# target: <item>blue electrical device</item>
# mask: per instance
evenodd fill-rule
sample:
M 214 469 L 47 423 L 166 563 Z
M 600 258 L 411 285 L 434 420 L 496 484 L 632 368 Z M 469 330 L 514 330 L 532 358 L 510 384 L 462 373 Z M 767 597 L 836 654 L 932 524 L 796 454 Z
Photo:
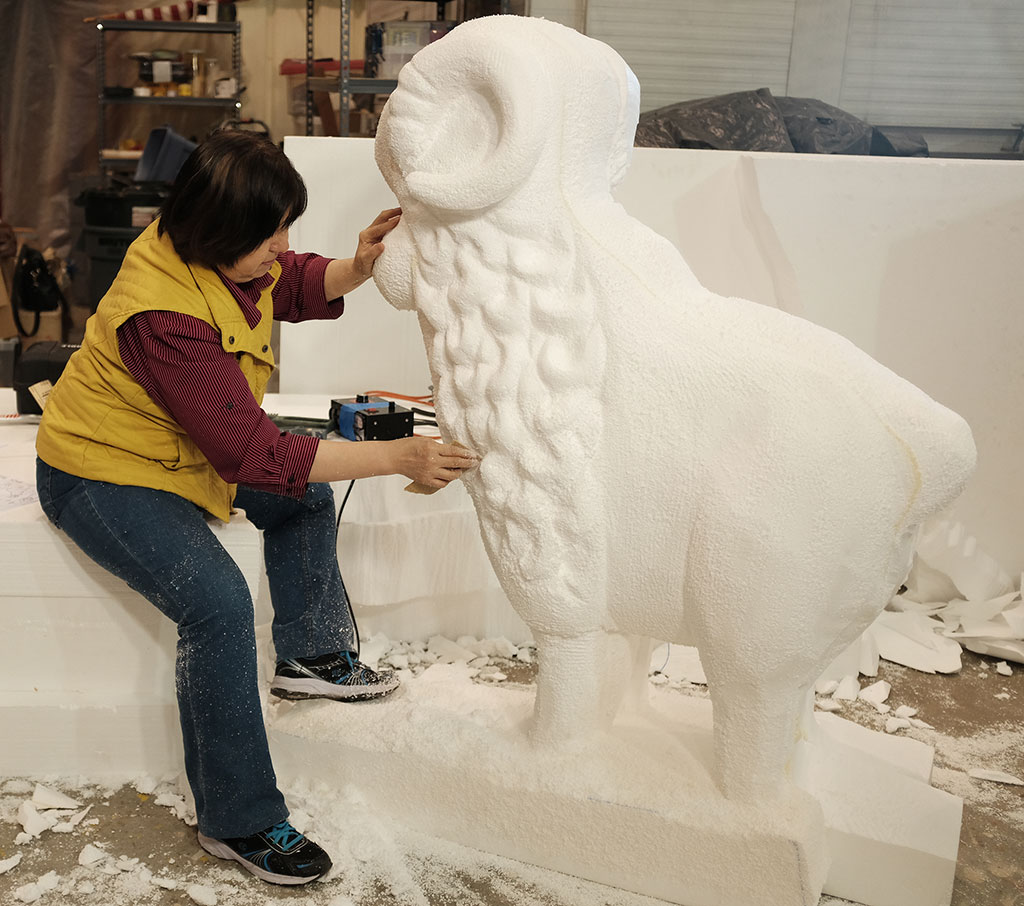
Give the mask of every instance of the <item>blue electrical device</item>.
M 371 440 L 389 440 L 413 435 L 413 412 L 390 401 L 361 394 L 353 398 L 334 399 L 331 403 L 330 422 L 336 426 L 340 435 L 352 441 Z

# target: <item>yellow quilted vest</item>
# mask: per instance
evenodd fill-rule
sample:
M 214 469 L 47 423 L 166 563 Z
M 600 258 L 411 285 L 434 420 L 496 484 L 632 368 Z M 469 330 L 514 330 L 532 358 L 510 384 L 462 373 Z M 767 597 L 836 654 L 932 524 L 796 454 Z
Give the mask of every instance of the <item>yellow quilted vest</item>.
M 82 348 L 74 353 L 48 399 L 38 432 L 37 453 L 50 466 L 83 478 L 168 491 L 188 499 L 220 519 L 228 521 L 236 487 L 224 481 L 180 425 L 157 405 L 124 367 L 119 354 L 116 333 L 121 324 L 139 312 L 151 310 L 174 311 L 200 318 L 220 332 L 223 349 L 233 354 L 259 404 L 275 362 L 270 346 L 273 317 L 271 292 L 281 272 L 276 261 L 271 270 L 274 282 L 262 292 L 258 305 L 262 316 L 255 329 L 250 329 L 234 297 L 214 271 L 197 264 L 186 265 L 175 252 L 169 235 L 158 236 L 156 221 L 131 244 L 118 275 L 87 323 Z

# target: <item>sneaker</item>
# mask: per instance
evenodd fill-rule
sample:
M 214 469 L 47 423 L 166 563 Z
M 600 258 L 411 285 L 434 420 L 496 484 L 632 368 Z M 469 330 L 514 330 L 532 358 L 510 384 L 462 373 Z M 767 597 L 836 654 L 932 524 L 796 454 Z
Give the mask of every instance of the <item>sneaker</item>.
M 359 701 L 381 697 L 395 690 L 399 685 L 399 679 L 391 669 L 376 671 L 359 661 L 355 655 L 348 651 L 309 658 L 298 658 L 283 660 L 277 663 L 275 676 L 271 684 L 271 693 L 281 698 L 292 699 L 326 698 L 349 701 Z
M 248 837 L 213 839 L 199 832 L 198 840 L 203 849 L 218 858 L 235 861 L 251 873 L 267 882 L 284 885 L 297 885 L 309 883 L 327 873 L 332 865 L 331 859 L 321 847 L 306 837 L 286 820 Z

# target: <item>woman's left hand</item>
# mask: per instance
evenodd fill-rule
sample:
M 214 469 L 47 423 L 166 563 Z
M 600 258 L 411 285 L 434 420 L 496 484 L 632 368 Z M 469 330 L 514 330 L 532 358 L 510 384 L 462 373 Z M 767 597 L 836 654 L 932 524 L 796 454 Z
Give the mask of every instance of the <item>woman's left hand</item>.
M 384 250 L 383 237 L 398 225 L 402 213 L 401 208 L 393 208 L 381 212 L 370 226 L 360 232 L 357 249 L 353 258 L 353 268 L 357 275 L 365 280 L 371 276 L 374 263 Z

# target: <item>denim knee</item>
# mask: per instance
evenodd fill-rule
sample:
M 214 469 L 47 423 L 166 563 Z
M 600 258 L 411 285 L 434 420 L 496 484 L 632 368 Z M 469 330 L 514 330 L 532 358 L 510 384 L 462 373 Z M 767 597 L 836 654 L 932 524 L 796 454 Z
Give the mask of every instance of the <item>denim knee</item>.
M 303 498 L 303 502 L 311 509 L 317 509 L 326 505 L 333 513 L 334 507 L 334 496 L 333 489 L 330 483 L 324 482 L 308 483 L 306 492 Z

